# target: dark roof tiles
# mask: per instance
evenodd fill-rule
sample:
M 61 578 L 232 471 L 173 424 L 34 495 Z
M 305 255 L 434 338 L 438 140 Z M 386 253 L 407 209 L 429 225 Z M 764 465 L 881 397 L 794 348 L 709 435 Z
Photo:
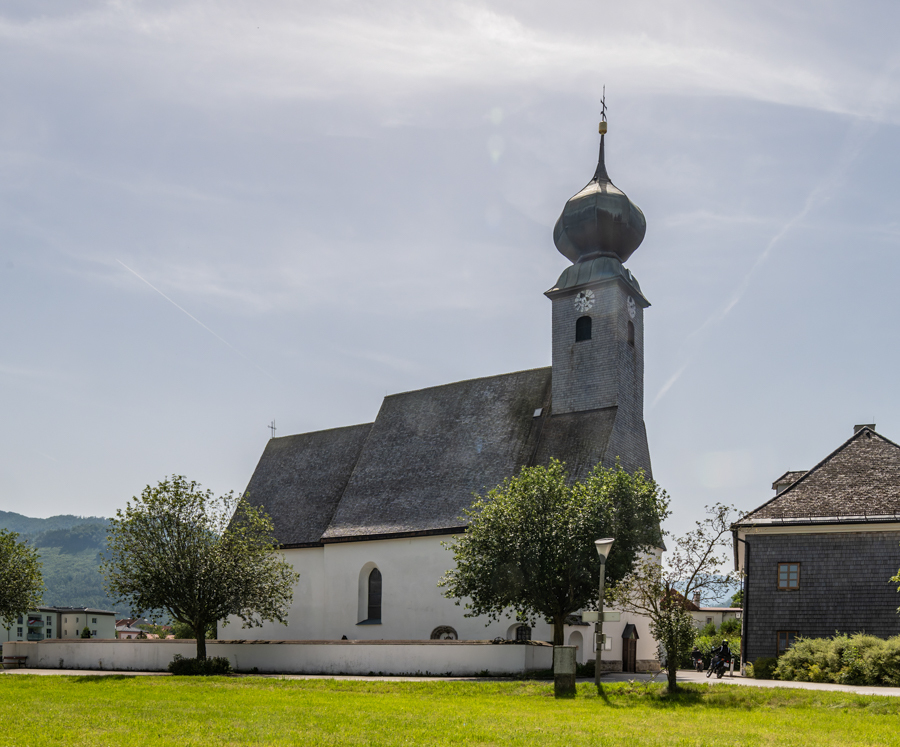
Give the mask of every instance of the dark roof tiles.
M 863 428 L 834 452 L 775 497 L 737 522 L 738 526 L 750 524 L 760 520 L 881 516 L 900 514 L 900 447 L 869 428 Z
M 247 488 L 247 499 L 253 505 L 262 505 L 273 520 L 276 538 L 281 545 L 305 545 L 318 543 L 332 518 L 371 428 L 371 423 L 270 439 Z
M 550 368 L 543 368 L 445 385 L 386 397 L 331 523 L 322 539 L 430 531 L 463 526 L 462 511 L 472 503 L 473 494 L 495 486 L 530 460 L 536 446 L 541 418 L 534 418 L 535 409 L 549 406 Z
M 475 493 L 484 493 L 518 472 L 523 466 L 548 463 L 553 456 L 567 463 L 571 479 L 581 479 L 599 462 L 612 467 L 617 455 L 607 453 L 617 414 L 616 407 L 554 416 L 551 404 L 551 368 L 545 367 L 386 396 L 375 423 L 270 439 L 248 487 L 250 503 L 264 506 L 274 522 L 276 539 L 284 546 L 301 546 L 387 536 L 444 533 L 464 526 L 463 510 L 471 505 Z

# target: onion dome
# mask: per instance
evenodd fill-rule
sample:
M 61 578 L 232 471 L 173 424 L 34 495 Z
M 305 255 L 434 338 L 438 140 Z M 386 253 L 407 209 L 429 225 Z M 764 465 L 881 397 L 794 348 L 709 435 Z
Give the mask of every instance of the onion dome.
M 605 167 L 604 143 L 605 121 L 600 126 L 601 135 L 598 165 L 593 178 L 580 192 L 568 200 L 555 226 L 553 235 L 557 250 L 573 263 L 580 263 L 602 257 L 615 258 L 624 263 L 641 244 L 646 232 L 646 220 L 641 210 L 619 189 L 611 182 Z

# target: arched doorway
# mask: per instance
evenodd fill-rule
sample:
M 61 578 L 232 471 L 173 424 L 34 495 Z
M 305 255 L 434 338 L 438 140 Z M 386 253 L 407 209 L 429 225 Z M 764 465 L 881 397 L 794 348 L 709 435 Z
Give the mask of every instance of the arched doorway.
M 636 673 L 636 649 L 639 636 L 635 624 L 627 624 L 622 632 L 623 650 L 622 660 L 623 672 Z

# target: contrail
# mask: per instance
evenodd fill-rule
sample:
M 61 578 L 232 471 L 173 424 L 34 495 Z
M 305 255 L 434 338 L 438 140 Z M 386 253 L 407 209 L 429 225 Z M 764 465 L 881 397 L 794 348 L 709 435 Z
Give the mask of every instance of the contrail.
M 240 356 L 253 365 L 260 371 L 268 377 L 273 378 L 268 372 L 263 369 L 253 360 L 247 356 L 198 319 L 142 276 L 119 259 L 115 260 L 136 277 L 143 282 L 195 322 Z
M 848 133 L 838 159 L 829 173 L 811 190 L 799 211 L 782 225 L 766 245 L 724 306 L 710 315 L 701 325 L 686 338 L 686 346 L 696 339 L 698 347 L 704 335 L 710 328 L 722 322 L 741 300 L 749 288 L 752 280 L 759 269 L 768 259 L 777 245 L 796 227 L 803 222 L 812 210 L 828 202 L 840 186 L 843 175 L 878 128 L 878 123 L 870 120 L 861 122 L 857 120 Z M 662 386 L 651 403 L 651 409 L 663 398 L 689 366 L 696 352 L 696 347 L 693 352 L 688 354 L 688 358 Z

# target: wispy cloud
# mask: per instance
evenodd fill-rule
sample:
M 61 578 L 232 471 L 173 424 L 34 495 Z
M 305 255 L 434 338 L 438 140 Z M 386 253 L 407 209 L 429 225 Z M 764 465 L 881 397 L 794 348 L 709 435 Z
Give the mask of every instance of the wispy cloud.
M 41 380 L 57 380 L 62 377 L 58 372 L 39 369 L 27 368 L 0 363 L 0 376 L 5 376 L 24 379 Z
M 246 355 L 202 322 L 138 273 L 120 260 L 116 260 L 121 266 L 140 280 L 213 336 L 242 358 L 250 363 L 262 373 L 271 378 L 275 378 L 263 369 L 252 359 Z
M 874 117 L 876 107 L 856 94 L 872 71 L 836 59 L 828 45 L 798 53 L 794 43 L 772 43 L 780 37 L 779 18 L 742 7 L 741 13 L 722 13 L 713 3 L 695 12 L 703 21 L 692 25 L 690 33 L 673 33 L 685 11 L 663 2 L 634 3 L 625 9 L 581 9 L 589 15 L 581 29 L 554 25 L 486 3 L 417 4 L 382 2 L 373 6 L 344 2 L 333 6 L 260 1 L 251 6 L 193 1 L 173 5 L 120 2 L 89 10 L 18 20 L 0 16 L 0 37 L 14 45 L 106 66 L 111 48 L 118 49 L 117 68 L 132 69 L 132 79 L 141 78 L 145 95 L 207 100 L 209 96 L 292 98 L 376 97 L 381 101 L 446 86 L 504 87 L 522 84 L 575 93 L 597 85 L 598 74 L 630 91 L 725 95 Z M 895 87 L 887 87 L 879 116 L 898 115 Z
M 686 338 L 683 355 L 685 359 L 672 376 L 667 379 L 652 401 L 651 408 L 663 398 L 688 368 L 711 330 L 722 324 L 747 293 L 754 279 L 778 247 L 782 245 L 787 237 L 801 228 L 811 213 L 827 204 L 846 185 L 846 174 L 865 146 L 879 129 L 879 113 L 883 111 L 887 101 L 884 93 L 898 66 L 898 57 L 893 55 L 879 75 L 867 89 L 867 98 L 875 115 L 868 118 L 858 118 L 850 121 L 847 133 L 831 167 L 823 178 L 812 186 L 804 202 L 793 216 L 783 223 L 771 237 L 723 305 L 708 316 L 704 322 Z

